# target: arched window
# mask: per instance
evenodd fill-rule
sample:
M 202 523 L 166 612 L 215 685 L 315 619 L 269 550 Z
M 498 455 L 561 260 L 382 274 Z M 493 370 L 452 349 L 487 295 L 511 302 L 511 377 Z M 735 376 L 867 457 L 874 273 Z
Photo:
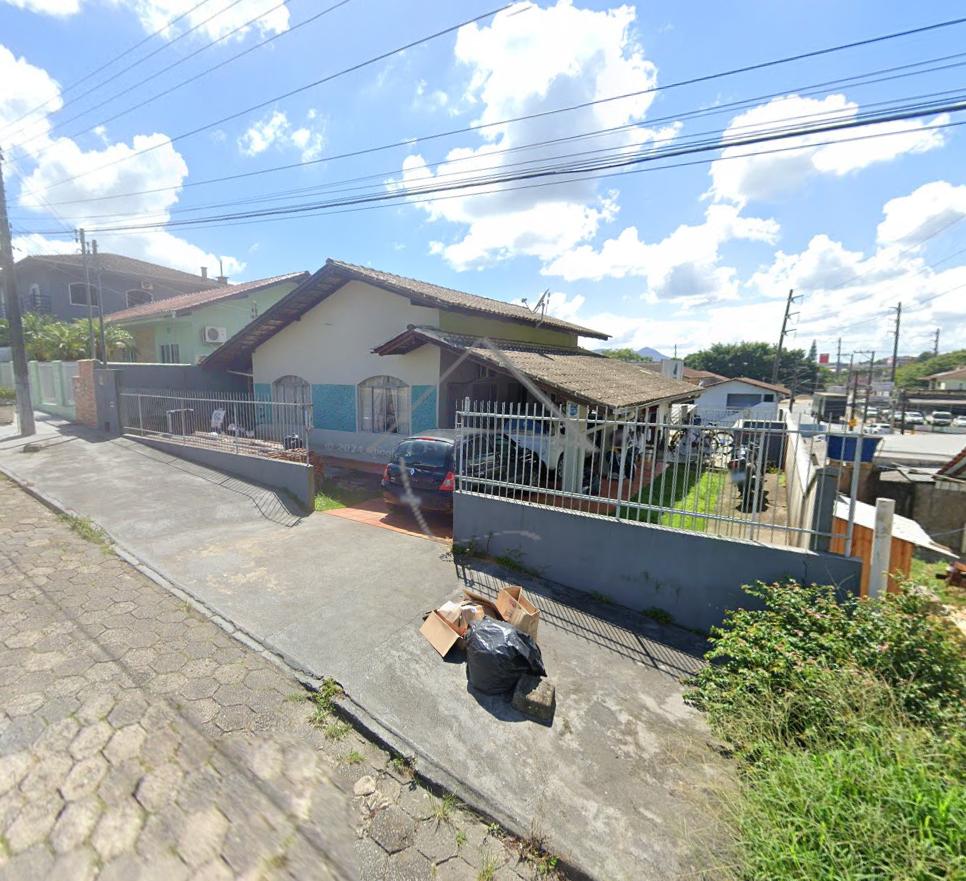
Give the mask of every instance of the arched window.
M 409 434 L 410 428 L 410 409 L 409 386 L 397 378 L 386 375 L 369 377 L 358 385 L 358 430 L 367 432 Z
M 273 400 L 280 403 L 292 403 L 305 404 L 311 402 L 311 393 L 310 384 L 301 377 L 293 375 L 286 375 L 276 380 L 273 384 Z

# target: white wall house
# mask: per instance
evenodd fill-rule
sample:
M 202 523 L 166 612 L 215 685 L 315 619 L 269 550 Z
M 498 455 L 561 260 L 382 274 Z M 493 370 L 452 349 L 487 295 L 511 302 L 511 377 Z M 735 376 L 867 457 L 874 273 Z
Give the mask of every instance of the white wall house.
M 694 411 L 704 423 L 733 421 L 740 417 L 773 420 L 778 417 L 779 402 L 788 395 L 788 390 L 783 387 L 747 378 L 741 377 L 717 382 L 703 388 L 696 400 Z
M 361 461 L 386 462 L 401 439 L 411 434 L 453 426 L 457 409 L 465 399 L 509 404 L 529 402 L 535 389 L 557 402 L 616 408 L 657 407 L 693 398 L 694 386 L 580 349 L 579 336 L 606 339 L 608 335 L 521 306 L 329 259 L 325 265 L 206 358 L 204 368 L 251 372 L 256 399 L 303 402 L 313 405 L 308 444 L 320 453 Z

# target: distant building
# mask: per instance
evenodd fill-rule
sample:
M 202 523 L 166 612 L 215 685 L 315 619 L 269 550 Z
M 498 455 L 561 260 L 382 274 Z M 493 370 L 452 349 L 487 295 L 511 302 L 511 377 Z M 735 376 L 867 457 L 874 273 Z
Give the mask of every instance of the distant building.
M 923 378 L 928 381 L 928 386 L 930 390 L 951 391 L 959 391 L 966 390 L 966 366 L 960 366 L 955 369 L 937 373 Z
M 725 380 L 727 378 L 709 371 L 698 370 L 685 366 L 680 359 L 662 359 L 664 360 L 640 363 L 641 368 L 702 387 Z
M 703 421 L 712 422 L 732 416 L 745 416 L 756 419 L 774 420 L 778 417 L 779 401 L 789 396 L 789 390 L 783 386 L 768 383 L 745 377 L 739 377 L 732 379 L 724 379 L 705 385 L 696 400 L 694 411 Z
M 129 331 L 135 339 L 138 362 L 196 364 L 258 317 L 309 276 L 307 272 L 296 272 L 241 284 L 218 286 L 212 289 L 173 297 L 132 307 L 108 316 L 108 323 L 119 325 Z
M 93 257 L 89 258 L 90 297 L 95 317 L 99 313 L 99 305 L 103 303 L 104 315 L 181 295 L 223 287 L 227 279 L 208 278 L 206 268 L 198 275 L 117 254 L 99 253 L 98 258 L 101 270 L 101 291 L 97 291 L 97 280 Z M 25 257 L 16 263 L 17 285 L 22 312 L 46 315 L 58 320 L 71 321 L 88 317 L 89 307 L 82 256 L 78 254 Z

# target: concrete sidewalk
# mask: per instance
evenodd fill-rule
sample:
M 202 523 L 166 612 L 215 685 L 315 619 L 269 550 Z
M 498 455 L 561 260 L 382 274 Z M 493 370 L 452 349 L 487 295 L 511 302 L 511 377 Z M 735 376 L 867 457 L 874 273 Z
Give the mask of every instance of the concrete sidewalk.
M 35 452 L 23 452 L 24 439 L 0 439 L 0 468 L 68 508 L 92 518 L 127 550 L 266 646 L 315 676 L 333 676 L 344 686 L 361 721 L 402 752 L 415 755 L 418 769 L 516 833 L 541 838 L 563 861 L 594 877 L 623 881 L 692 877 L 715 862 L 713 824 L 705 803 L 727 769 L 708 746 L 700 717 L 684 705 L 678 678 L 696 670 L 702 642 L 692 635 L 536 580 L 515 580 L 534 593 L 544 616 L 539 637 L 546 665 L 559 690 L 555 723 L 547 728 L 524 720 L 505 701 L 468 692 L 462 663 L 442 661 L 417 632 L 422 614 L 468 584 L 494 593 L 504 582 L 497 569 L 457 567 L 441 545 L 332 516 L 298 517 L 272 492 L 156 452 L 126 438 L 109 440 L 80 426 L 40 422 Z

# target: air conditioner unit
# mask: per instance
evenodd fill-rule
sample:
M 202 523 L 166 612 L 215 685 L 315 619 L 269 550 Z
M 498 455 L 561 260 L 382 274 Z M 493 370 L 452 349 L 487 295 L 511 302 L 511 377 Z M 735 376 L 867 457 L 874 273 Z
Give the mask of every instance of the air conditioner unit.
M 226 342 L 228 337 L 227 328 L 223 327 L 206 326 L 203 330 L 203 340 L 207 343 L 220 344 Z

